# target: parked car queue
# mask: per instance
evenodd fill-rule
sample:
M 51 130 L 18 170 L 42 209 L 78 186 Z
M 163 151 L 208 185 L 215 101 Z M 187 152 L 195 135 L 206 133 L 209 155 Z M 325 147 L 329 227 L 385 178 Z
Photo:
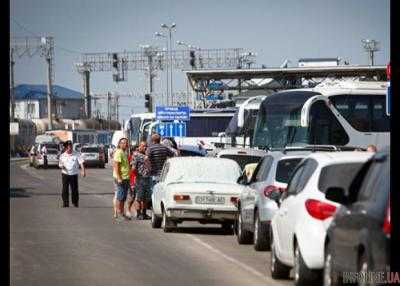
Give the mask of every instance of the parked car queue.
M 152 202 L 153 207 L 151 223 L 152 228 L 161 228 L 166 232 L 174 231 L 183 221 L 194 221 L 219 224 L 225 232 L 229 233 L 233 230 L 239 244 L 253 244 L 256 251 L 271 251 L 269 274 L 275 279 L 288 279 L 292 270 L 294 285 L 341 285 L 344 280 L 343 272 L 389 271 L 390 251 L 390 202 L 389 193 L 390 171 L 390 154 L 388 148 L 378 153 L 366 152 L 358 147 L 356 151 L 346 151 L 334 146 L 307 146 L 288 148 L 278 151 L 267 151 L 257 159 L 258 163 L 251 177 L 248 178 L 239 163 L 244 161 L 237 149 L 232 147 L 231 153 L 236 155 L 228 159 L 217 154 L 217 158 L 197 157 L 180 157 L 168 159 L 165 164 L 159 182 L 153 187 Z M 229 149 L 225 149 L 223 154 L 229 153 Z M 247 159 L 249 154 L 243 154 Z

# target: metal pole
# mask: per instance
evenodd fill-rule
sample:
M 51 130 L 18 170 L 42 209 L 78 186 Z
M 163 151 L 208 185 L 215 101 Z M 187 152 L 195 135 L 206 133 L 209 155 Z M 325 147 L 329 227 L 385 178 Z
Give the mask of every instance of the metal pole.
M 168 105 L 169 91 L 169 57 L 167 54 L 166 59 L 166 70 L 167 80 L 166 85 L 167 89 L 166 98 L 166 105 Z M 164 38 L 166 38 L 167 50 L 169 54 L 169 42 L 167 37 Z
M 173 74 L 172 68 L 173 64 L 172 59 L 172 30 L 173 29 L 169 28 L 169 32 L 170 50 L 170 76 L 171 84 L 170 82 L 171 90 L 170 94 L 171 96 L 171 104 L 172 106 L 174 102 L 173 99 L 174 95 L 173 94 Z
M 53 129 L 52 118 L 52 108 L 51 101 L 52 93 L 51 95 L 52 87 L 52 70 L 51 59 L 52 58 L 48 57 L 46 59 L 48 66 L 48 75 L 47 94 L 47 106 L 49 125 L 49 130 L 51 130 Z
M 152 94 L 153 90 L 153 58 L 152 51 L 150 51 L 148 55 L 149 67 L 149 93 Z
M 83 73 L 83 78 L 85 103 L 85 114 L 87 118 L 91 118 L 91 104 L 90 85 L 90 71 L 86 70 Z
M 13 122 L 15 117 L 15 105 L 14 86 L 14 67 L 15 63 L 14 58 L 14 50 L 12 47 L 11 52 L 10 64 L 11 70 L 10 74 L 11 78 L 11 90 L 10 94 L 11 100 L 11 122 Z

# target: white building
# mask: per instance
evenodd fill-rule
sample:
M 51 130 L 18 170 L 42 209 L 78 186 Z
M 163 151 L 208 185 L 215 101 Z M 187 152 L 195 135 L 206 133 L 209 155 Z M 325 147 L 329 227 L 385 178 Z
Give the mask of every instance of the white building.
M 47 118 L 47 85 L 42 85 L 20 84 L 14 88 L 15 104 L 15 117 L 21 119 L 28 119 Z M 63 87 L 57 85 L 53 85 L 53 99 L 52 101 L 53 111 L 57 116 L 57 118 L 63 118 L 76 119 L 84 117 L 84 98 L 82 93 Z

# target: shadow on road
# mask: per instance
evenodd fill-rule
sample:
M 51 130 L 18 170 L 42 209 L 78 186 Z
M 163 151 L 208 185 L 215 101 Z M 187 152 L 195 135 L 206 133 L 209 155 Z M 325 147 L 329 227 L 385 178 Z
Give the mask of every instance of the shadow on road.
M 34 188 L 26 187 L 28 188 L 10 188 L 10 198 L 24 198 L 32 196 L 30 192 L 27 192 L 27 190 L 32 189 Z
M 230 232 L 226 232 L 228 231 L 221 229 L 223 228 L 211 227 L 178 227 L 174 232 L 178 233 L 197 234 L 216 235 L 223 235 L 228 236 L 233 235 L 233 230 Z

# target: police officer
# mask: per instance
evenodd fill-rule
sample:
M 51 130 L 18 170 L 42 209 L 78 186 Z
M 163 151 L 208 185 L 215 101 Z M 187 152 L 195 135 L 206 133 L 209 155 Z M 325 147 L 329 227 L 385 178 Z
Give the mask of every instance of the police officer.
M 69 207 L 69 185 L 71 188 L 71 196 L 72 202 L 75 207 L 79 206 L 78 178 L 79 168 L 81 165 L 81 176 L 85 178 L 86 174 L 84 165 L 84 161 L 79 154 L 72 151 L 72 142 L 69 140 L 64 143 L 64 151 L 61 155 L 59 161 L 59 166 L 62 170 L 62 193 L 63 207 Z

